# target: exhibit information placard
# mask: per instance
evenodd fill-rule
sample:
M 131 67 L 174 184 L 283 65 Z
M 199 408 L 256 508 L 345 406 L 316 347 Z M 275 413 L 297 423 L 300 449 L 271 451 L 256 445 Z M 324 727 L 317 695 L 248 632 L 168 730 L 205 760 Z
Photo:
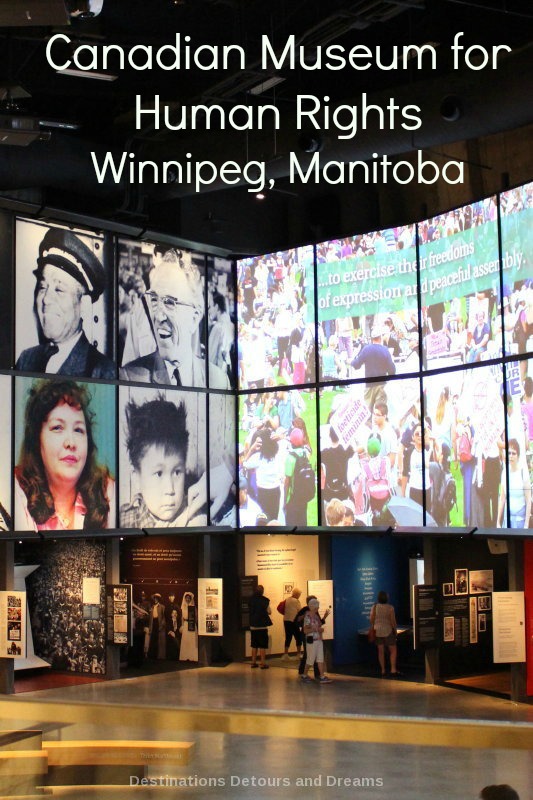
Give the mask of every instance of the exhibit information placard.
M 518 663 L 525 662 L 525 621 L 524 592 L 518 591 L 514 592 L 494 592 L 492 596 L 493 614 L 493 663 Z
M 241 576 L 239 579 L 240 605 L 240 625 L 241 629 L 247 629 L 249 626 L 249 600 L 256 590 L 258 583 L 257 575 L 251 576 Z
M 26 658 L 26 593 L 11 590 L 0 592 L 0 657 L 18 659 Z
M 204 636 L 223 636 L 223 581 L 219 578 L 198 578 L 198 634 Z
M 121 645 L 126 644 L 133 645 L 132 602 L 132 584 L 115 584 L 113 585 L 106 585 L 106 606 L 107 628 L 107 642 L 110 644 L 116 644 Z
M 440 644 L 441 638 L 441 633 L 439 627 L 439 616 L 437 604 L 438 589 L 436 585 L 415 585 L 413 588 L 413 599 L 414 615 L 413 620 L 414 648 L 417 649 L 421 647 L 427 648 L 436 647 Z
M 323 640 L 332 640 L 334 636 L 333 594 L 333 580 L 312 580 L 308 582 L 308 594 L 316 596 L 320 603 L 319 610 L 319 614 L 323 619 L 326 611 L 330 611 L 325 621 L 323 633 Z

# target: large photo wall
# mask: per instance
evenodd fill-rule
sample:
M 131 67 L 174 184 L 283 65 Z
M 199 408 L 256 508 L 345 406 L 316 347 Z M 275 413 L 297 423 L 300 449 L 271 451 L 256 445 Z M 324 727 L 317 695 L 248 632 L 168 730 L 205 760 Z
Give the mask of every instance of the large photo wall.
M 232 262 L 161 243 L 121 239 L 104 232 L 2 215 L 1 235 L 6 247 L 0 266 L 8 290 L 14 274 L 13 309 L 4 309 L 14 325 L 2 327 L 0 376 L 3 459 L 0 471 L 0 530 L 55 531 L 153 527 L 182 527 L 236 524 L 236 493 L 235 399 L 231 391 L 235 384 L 236 354 L 234 271 Z M 215 443 L 209 454 L 210 429 Z M 12 244 L 12 258 L 5 258 Z
M 527 357 L 533 350 L 533 295 L 532 242 L 533 187 L 531 183 L 411 225 L 316 244 L 314 281 L 310 273 L 310 253 L 305 247 L 238 262 L 239 504 L 241 526 L 322 524 L 328 526 L 391 524 L 528 528 L 530 524 L 533 469 L 533 365 Z
M 3 450 L 9 454 L 0 467 L 0 528 L 22 530 L 87 530 L 99 528 L 228 526 L 232 527 L 400 524 L 527 528 L 530 522 L 533 439 L 533 306 L 532 241 L 533 187 L 531 183 L 413 224 L 360 234 L 232 262 L 168 244 L 115 237 L 112 233 L 2 215 L 1 235 L 13 258 L 1 257 L 0 271 L 14 291 L 0 335 Z

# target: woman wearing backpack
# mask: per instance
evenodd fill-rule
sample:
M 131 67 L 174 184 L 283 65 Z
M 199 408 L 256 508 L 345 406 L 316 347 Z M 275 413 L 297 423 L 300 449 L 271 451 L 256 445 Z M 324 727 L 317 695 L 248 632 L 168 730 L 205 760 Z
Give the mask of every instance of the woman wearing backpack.
M 309 452 L 304 444 L 304 433 L 300 428 L 294 427 L 289 438 L 291 449 L 287 454 L 285 462 L 285 521 L 287 525 L 307 525 L 307 504 L 314 496 L 316 478 L 309 461 Z

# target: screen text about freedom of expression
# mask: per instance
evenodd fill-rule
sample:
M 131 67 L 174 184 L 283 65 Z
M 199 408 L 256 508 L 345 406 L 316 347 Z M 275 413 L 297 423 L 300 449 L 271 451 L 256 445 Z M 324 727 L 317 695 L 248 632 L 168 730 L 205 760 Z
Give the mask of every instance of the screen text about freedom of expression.
M 66 34 L 58 33 L 49 40 L 45 54 L 49 65 L 58 72 L 73 68 L 86 71 L 116 68 L 123 69 L 177 71 L 244 70 L 248 68 L 246 52 L 240 45 L 194 45 L 190 37 L 176 33 L 174 43 L 158 47 L 140 44 L 126 51 L 119 45 L 78 45 L 68 58 L 64 47 L 74 44 Z M 91 155 L 97 182 L 166 183 L 171 179 L 190 186 L 197 192 L 216 182 L 230 186 L 245 182 L 250 192 L 258 192 L 275 184 L 268 178 L 266 162 L 259 160 L 240 162 L 229 160 L 217 165 L 210 159 L 198 160 L 188 151 L 182 161 L 141 161 L 131 152 L 107 153 L 101 158 L 93 151 Z M 336 71 L 347 69 L 363 72 L 373 67 L 385 71 L 419 69 L 430 63 L 432 69 L 437 69 L 437 51 L 433 44 L 396 46 L 385 58 L 379 45 L 373 49 L 361 44 L 349 48 L 336 44 L 308 49 L 296 43 L 295 35 L 289 36 L 281 49 L 274 47 L 268 36 L 263 35 L 255 69 L 265 71 L 265 81 L 275 70 Z M 450 185 L 464 182 L 464 162 L 448 159 L 441 167 L 418 151 L 415 165 L 408 161 L 392 162 L 387 156 L 376 153 L 367 161 L 325 161 L 317 151 L 302 165 L 296 152 L 289 152 L 289 182 L 338 184 L 345 183 L 434 183 L 441 178 Z M 372 103 L 364 92 L 358 105 L 330 104 L 330 96 L 298 95 L 291 128 L 298 131 L 311 130 L 335 136 L 340 140 L 352 139 L 366 129 L 417 131 L 424 125 L 420 107 L 414 104 L 401 105 L 391 96 L 386 102 Z M 150 100 L 135 95 L 135 124 L 138 131 L 149 124 L 156 130 L 233 130 L 238 131 L 281 130 L 282 122 L 278 107 L 272 104 L 236 104 L 230 108 L 214 103 L 194 105 L 162 104 L 158 94 Z M 457 32 L 451 47 L 454 71 L 465 68 L 472 70 L 497 69 L 499 56 L 512 50 L 507 44 L 495 45 L 489 50 L 478 44 L 465 45 L 463 32 Z

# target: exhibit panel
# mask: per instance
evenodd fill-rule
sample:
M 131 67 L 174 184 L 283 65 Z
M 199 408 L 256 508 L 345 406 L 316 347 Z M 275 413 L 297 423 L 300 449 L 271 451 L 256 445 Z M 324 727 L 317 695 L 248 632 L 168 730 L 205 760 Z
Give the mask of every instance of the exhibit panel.
M 419 223 L 423 358 L 424 369 L 433 369 L 481 361 L 499 356 L 501 349 L 501 334 L 500 283 L 498 242 L 497 197 L 493 196 L 434 217 Z
M 240 395 L 239 416 L 239 522 L 240 528 L 260 525 L 312 526 L 317 524 L 317 451 L 316 394 L 314 390 L 289 389 L 271 390 Z
M 16 290 L 15 368 L 23 371 L 68 375 L 76 377 L 113 379 L 117 376 L 114 358 L 114 269 L 104 234 L 81 229 L 52 225 L 46 222 L 17 219 L 15 254 Z
M 391 381 L 335 386 L 323 391 L 320 398 L 320 447 L 322 523 L 327 526 L 396 524 L 405 525 L 422 525 L 424 496 L 421 416 L 420 409 L 420 385 L 417 379 L 400 379 Z
M 26 543 L 16 546 L 16 563 L 33 566 L 25 580 L 28 599 L 29 621 L 35 654 L 55 670 L 105 676 L 106 667 L 105 630 L 106 616 L 105 593 L 105 543 L 91 542 L 81 538 L 76 540 L 38 543 Z
M 133 585 L 133 609 L 134 613 L 133 644 L 128 656 L 129 665 L 141 665 L 145 660 L 192 661 L 198 661 L 198 624 L 197 601 L 198 561 L 198 545 L 196 537 L 185 537 L 160 535 L 121 542 L 120 571 L 122 582 Z
M 436 600 L 441 624 L 439 635 L 441 674 L 443 679 L 489 671 L 493 669 L 493 592 L 507 592 L 509 588 L 508 581 L 508 558 L 506 553 L 492 554 L 487 541 L 467 541 L 457 538 L 436 542 L 437 562 Z
M 380 591 L 387 591 L 390 603 L 394 606 L 398 623 L 409 622 L 409 599 L 406 593 L 409 571 L 408 545 L 403 541 L 360 535 L 356 537 L 333 536 L 331 545 L 332 573 L 335 590 L 335 638 L 333 656 L 335 665 L 362 663 L 372 663 L 376 657 L 374 651 L 369 649 L 367 634 L 370 623 L 370 613 Z
M 298 385 L 315 381 L 315 341 L 314 262 L 314 246 L 308 245 L 285 251 L 239 260 L 237 266 L 238 336 L 239 346 L 238 369 L 239 389 L 259 389 L 269 385 L 269 379 L 280 385 Z
M 178 528 L 206 526 L 208 518 L 206 467 L 207 430 L 206 425 L 206 394 L 172 389 L 121 386 L 119 392 L 120 526 L 126 528 Z
M 19 531 L 36 530 L 42 531 L 89 530 L 116 527 L 115 479 L 116 475 L 116 417 L 115 386 L 99 383 L 88 383 L 67 378 L 36 379 L 17 376 L 15 380 L 14 447 L 15 452 L 14 485 L 15 507 L 14 511 L 15 527 Z
M 399 227 L 327 241 L 317 245 L 317 268 L 320 380 L 325 381 L 347 379 L 357 377 L 374 377 L 419 371 L 419 339 L 418 330 L 416 225 L 408 225 Z
M 118 240 L 119 327 L 119 348 L 121 352 L 119 376 L 122 380 L 169 385 L 203 388 L 207 386 L 205 347 L 206 326 L 205 283 L 205 256 L 169 244 Z M 222 376 L 219 382 L 213 381 L 215 388 L 228 388 L 228 380 Z
M 276 611 L 276 605 L 295 589 L 299 587 L 304 595 L 308 580 L 318 580 L 319 574 L 318 536 L 309 535 L 272 535 L 259 533 L 244 535 L 244 570 L 246 576 L 257 576 L 258 584 L 264 587 L 264 596 L 269 599 L 270 605 L 272 625 L 268 627 L 269 643 L 268 653 L 272 654 L 283 653 L 285 634 L 282 615 Z M 247 635 L 246 648 L 246 656 L 250 655 L 250 641 Z

